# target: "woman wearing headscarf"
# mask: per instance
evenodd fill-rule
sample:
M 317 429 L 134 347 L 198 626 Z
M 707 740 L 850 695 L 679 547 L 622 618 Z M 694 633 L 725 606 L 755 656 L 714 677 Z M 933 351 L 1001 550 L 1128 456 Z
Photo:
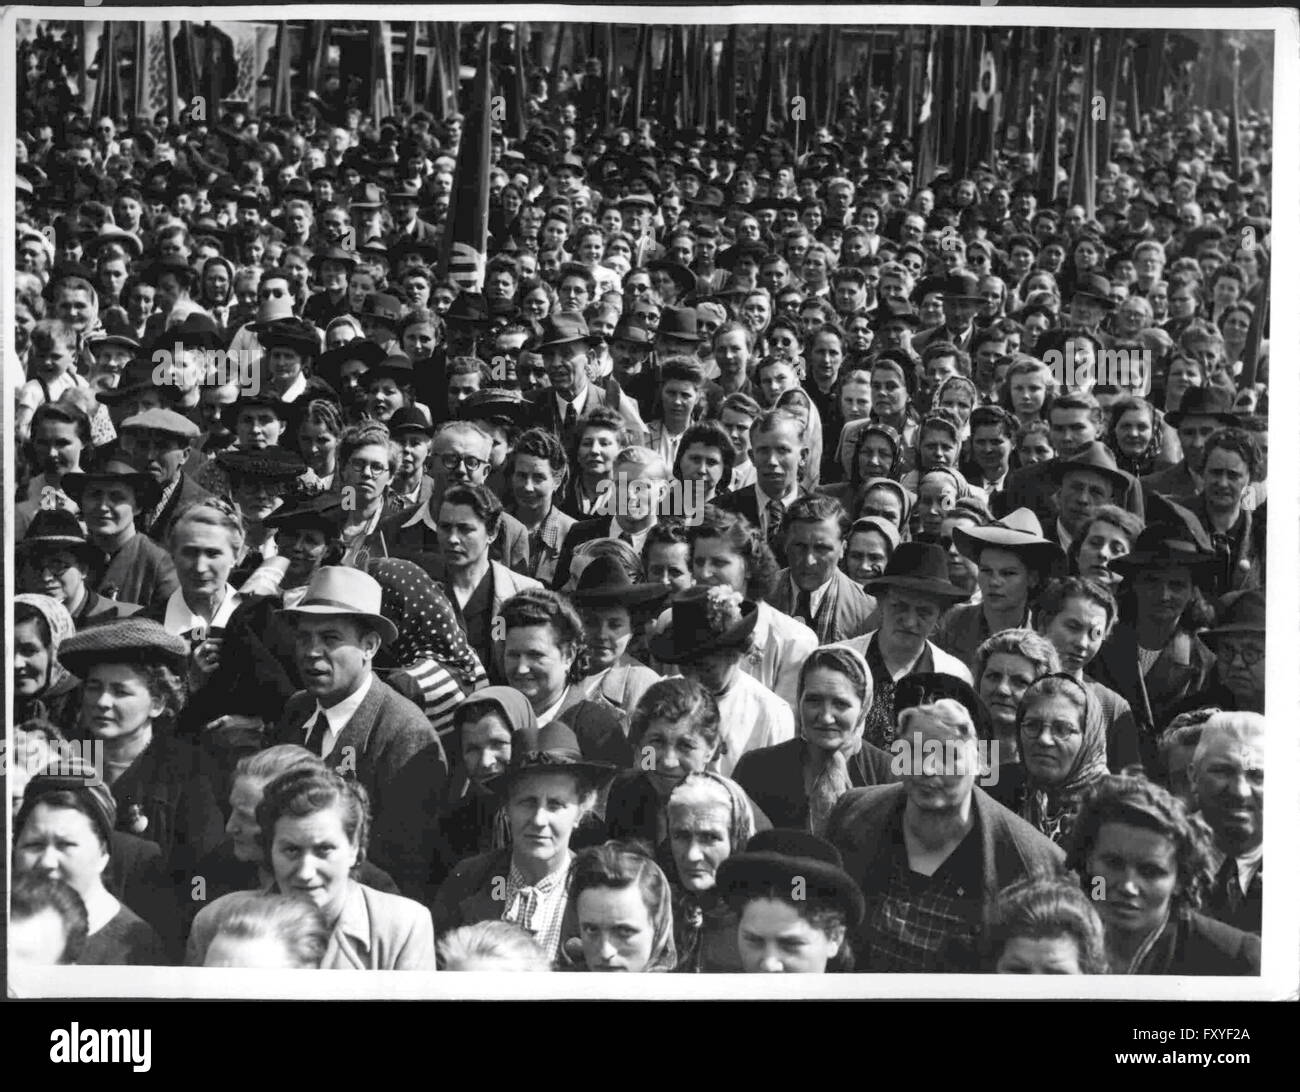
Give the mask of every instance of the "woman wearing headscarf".
M 13 646 L 14 724 L 34 719 L 47 720 L 65 730 L 75 721 L 79 706 L 78 681 L 59 660 L 59 651 L 63 641 L 74 634 L 75 626 L 71 616 L 63 605 L 48 596 L 24 593 L 15 596 Z
M 641 973 L 672 972 L 678 961 L 674 939 L 671 889 L 665 875 L 641 844 L 612 841 L 582 851 L 576 858 L 570 880 L 569 897 L 576 910 L 578 937 L 568 941 L 564 950 L 574 970 Z
M 396 624 L 399 638 L 380 653 L 376 666 L 388 684 L 421 707 L 439 735 L 449 730 L 454 709 L 470 694 L 488 683 L 486 673 L 476 653 L 469 645 L 445 595 L 428 574 L 411 560 L 385 558 L 372 561 L 367 570 L 382 587 L 382 613 Z
M 673 925 L 678 954 L 677 973 L 723 972 L 734 973 L 742 970 L 737 937 L 738 916 L 716 892 L 717 870 L 733 854 L 743 852 L 755 831 L 755 819 L 748 795 L 732 780 L 710 771 L 686 776 L 670 793 L 667 805 L 668 833 L 667 852 L 660 852 L 660 861 L 675 891 Z
M 875 516 L 891 520 L 898 528 L 901 541 L 908 541 L 911 536 L 911 516 L 917 499 L 897 481 L 886 476 L 866 479 L 857 495 L 856 517 Z
M 222 256 L 213 256 L 203 263 L 199 284 L 199 304 L 211 315 L 222 330 L 230 330 L 232 306 L 237 302 L 234 291 L 235 271 L 233 264 Z
M 852 648 L 834 645 L 817 648 L 805 661 L 800 672 L 796 713 L 797 738 L 743 755 L 734 770 L 734 778 L 777 828 L 803 828 L 821 836 L 834 805 L 850 788 L 890 783 L 890 755 L 863 740 L 867 714 L 872 705 L 873 678 L 864 658 Z
M 1024 780 L 1020 790 L 1019 814 L 1057 844 L 1063 843 L 1086 791 L 1108 774 L 1105 723 L 1089 714 L 1087 690 L 1069 675 L 1054 674 L 1035 680 L 1022 697 L 1017 715 L 1020 762 Z

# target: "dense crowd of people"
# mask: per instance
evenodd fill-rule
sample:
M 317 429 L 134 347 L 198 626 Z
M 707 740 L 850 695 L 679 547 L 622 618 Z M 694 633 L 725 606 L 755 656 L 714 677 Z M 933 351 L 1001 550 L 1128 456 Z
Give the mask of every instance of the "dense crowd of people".
M 527 136 L 492 135 L 486 265 L 477 291 L 444 276 L 464 117 L 373 117 L 326 71 L 326 89 L 283 117 L 228 100 L 206 120 L 92 116 L 53 92 L 24 101 L 17 150 L 17 359 L 5 371 L 16 410 L 12 955 L 16 963 L 518 971 L 1259 974 L 1262 896 L 1268 360 L 1256 319 L 1268 301 L 1270 130 L 1266 116 L 1243 119 L 1241 174 L 1229 174 L 1227 113 L 1198 104 L 1154 111 L 1099 156 L 1095 215 L 1038 185 L 1037 164 L 1014 148 L 964 177 L 915 178 L 908 143 L 892 138 L 887 90 L 841 91 L 837 121 L 796 148 L 779 133 L 602 126 L 607 86 L 597 63 L 528 80 Z M 56 34 L 25 46 L 20 64 L 36 81 L 63 48 Z

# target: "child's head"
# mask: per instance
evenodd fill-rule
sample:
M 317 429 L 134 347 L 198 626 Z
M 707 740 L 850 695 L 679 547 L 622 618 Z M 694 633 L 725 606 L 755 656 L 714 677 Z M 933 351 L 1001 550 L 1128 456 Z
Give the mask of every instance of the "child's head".
M 1030 877 L 1009 886 L 1000 893 L 993 908 L 986 934 L 989 966 L 999 974 L 1106 974 L 1107 965 L 1102 922 L 1087 897 L 1078 886 L 1063 879 Z
M 29 372 L 47 379 L 73 370 L 76 362 L 77 336 L 75 329 L 58 319 L 45 319 L 36 323 L 30 334 Z
M 1056 452 L 1052 444 L 1049 425 L 1045 421 L 1035 420 L 1025 425 L 1018 431 L 1015 449 L 1022 467 L 1048 461 L 1055 457 Z

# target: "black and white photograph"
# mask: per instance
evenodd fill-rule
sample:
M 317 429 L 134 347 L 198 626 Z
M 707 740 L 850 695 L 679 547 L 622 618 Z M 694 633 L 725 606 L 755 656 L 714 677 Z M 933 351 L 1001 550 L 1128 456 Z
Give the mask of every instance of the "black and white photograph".
M 1300 981 L 1296 878 L 1297 566 L 1300 562 L 1295 311 L 1297 36 L 1283 9 L 660 7 L 118 8 L 88 5 L 4 14 L 3 192 L 15 211 L 2 259 L 8 842 L 7 970 L 9 998 L 1294 998 Z M 1265 898 L 1265 741 L 1275 777 Z

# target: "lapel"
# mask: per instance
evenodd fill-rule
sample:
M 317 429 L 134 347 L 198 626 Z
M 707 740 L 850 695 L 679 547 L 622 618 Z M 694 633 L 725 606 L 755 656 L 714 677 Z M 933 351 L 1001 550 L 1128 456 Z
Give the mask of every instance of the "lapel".
M 388 687 L 375 675 L 369 691 L 352 717 L 340 733 L 330 754 L 331 761 L 337 754 L 340 762 L 347 753 L 346 749 L 351 748 L 351 753 L 358 761 L 366 752 L 371 733 L 375 725 L 382 705 L 386 698 Z

